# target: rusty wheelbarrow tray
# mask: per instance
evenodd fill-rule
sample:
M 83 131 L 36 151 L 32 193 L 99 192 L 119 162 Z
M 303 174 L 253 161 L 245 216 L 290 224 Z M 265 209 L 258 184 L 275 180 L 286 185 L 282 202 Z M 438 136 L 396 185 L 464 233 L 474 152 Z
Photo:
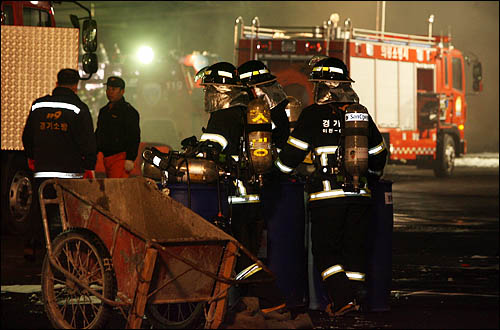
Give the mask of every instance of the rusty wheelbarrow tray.
M 42 294 L 47 314 L 55 328 L 96 328 L 105 326 L 112 307 L 118 308 L 127 321 L 127 328 L 140 328 L 146 307 L 154 311 L 158 305 L 207 302 L 209 307 L 205 314 L 205 328 L 217 328 L 222 323 L 227 307 L 227 289 L 237 281 L 232 277 L 237 255 L 242 251 L 267 272 L 272 275 L 268 268 L 249 252 L 235 239 L 183 205 L 160 192 L 154 181 L 139 177 L 127 179 L 51 179 L 41 184 L 39 196 L 47 246 L 47 252 L 42 271 Z M 48 204 L 57 204 L 63 231 L 51 242 L 47 211 Z M 46 192 L 52 188 L 52 194 Z

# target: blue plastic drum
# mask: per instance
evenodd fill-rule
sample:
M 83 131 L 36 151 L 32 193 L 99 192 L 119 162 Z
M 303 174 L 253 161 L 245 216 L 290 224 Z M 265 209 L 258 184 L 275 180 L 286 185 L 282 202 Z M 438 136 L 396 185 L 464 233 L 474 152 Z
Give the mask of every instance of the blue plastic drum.
M 275 182 L 265 185 L 262 192 L 263 213 L 267 224 L 267 264 L 270 270 L 275 274 L 277 285 L 285 296 L 288 307 L 304 306 L 305 302 L 307 281 L 307 263 L 305 239 L 305 217 L 304 184 L 284 179 L 279 182 Z
M 190 184 L 191 202 L 191 209 L 198 214 L 212 223 L 218 212 L 218 202 L 217 185 L 201 184 Z M 168 187 L 170 190 L 170 197 L 178 201 L 187 207 L 189 207 L 189 203 L 188 185 L 184 183 L 177 183 L 175 184 L 169 184 Z M 227 214 L 227 198 L 224 193 L 221 184 L 221 202 L 223 214 Z

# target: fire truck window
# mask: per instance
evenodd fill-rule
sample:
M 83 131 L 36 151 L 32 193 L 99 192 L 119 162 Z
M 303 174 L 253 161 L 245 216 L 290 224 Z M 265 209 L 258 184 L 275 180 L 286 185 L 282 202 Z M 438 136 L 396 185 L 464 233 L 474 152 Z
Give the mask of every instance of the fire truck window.
M 454 89 L 462 91 L 463 90 L 462 83 L 462 63 L 460 58 L 452 58 L 452 70 L 453 78 L 452 80 Z
M 449 85 L 448 80 L 448 57 L 445 57 L 444 60 L 444 66 L 445 70 L 444 74 L 445 78 L 445 85 L 447 86 Z
M 2 11 L 2 20 L 1 24 L 9 25 L 13 25 L 14 24 L 13 15 L 13 9 L 11 5 L 5 5 Z
M 421 68 L 417 69 L 417 89 L 420 91 L 434 92 L 434 73 L 433 69 L 424 69 Z
M 25 7 L 24 9 L 23 7 L 23 25 L 26 26 L 51 26 L 50 16 L 48 12 L 41 10 L 37 10 L 39 9 Z

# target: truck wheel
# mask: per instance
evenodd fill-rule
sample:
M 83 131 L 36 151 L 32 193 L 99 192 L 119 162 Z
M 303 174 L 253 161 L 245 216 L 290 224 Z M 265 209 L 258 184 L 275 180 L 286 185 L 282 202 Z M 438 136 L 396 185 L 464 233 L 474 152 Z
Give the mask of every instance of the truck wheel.
M 455 143 L 453 138 L 449 134 L 445 134 L 438 139 L 437 148 L 438 146 L 436 161 L 435 160 L 434 172 L 436 177 L 450 177 L 454 169 L 455 157 Z
M 204 302 L 189 302 L 185 303 L 155 304 L 147 304 L 146 310 L 147 316 L 154 328 L 161 329 L 195 329 L 203 313 Z
M 47 316 L 54 328 L 77 329 L 91 329 L 104 327 L 112 313 L 112 307 L 104 303 L 82 287 L 76 282 L 68 278 L 51 265 L 47 254 L 42 265 L 42 298 Z M 57 263 L 64 269 L 75 276 L 81 281 L 110 300 L 114 300 L 116 295 L 116 278 L 111 263 L 111 258 L 106 247 L 99 238 L 91 231 L 81 228 L 73 228 L 58 235 L 54 240 L 52 245 L 53 253 Z
M 19 155 L 13 155 L 13 157 L 9 158 L 3 162 L 2 166 L 6 166 L 2 171 L 2 181 L 5 180 L 2 184 L 2 225 L 9 233 L 17 235 L 23 235 L 27 233 L 30 225 L 33 200 L 37 196 L 33 192 L 33 181 L 32 174 L 27 167 L 26 161 L 24 157 Z

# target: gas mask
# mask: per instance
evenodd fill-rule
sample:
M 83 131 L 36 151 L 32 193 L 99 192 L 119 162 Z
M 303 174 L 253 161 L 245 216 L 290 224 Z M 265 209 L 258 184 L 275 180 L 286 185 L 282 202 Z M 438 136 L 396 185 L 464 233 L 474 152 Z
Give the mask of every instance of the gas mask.
M 256 85 L 252 86 L 253 90 L 254 90 L 257 97 L 263 99 L 268 105 L 271 110 L 275 107 L 280 103 L 285 100 L 287 96 L 282 87 L 277 81 L 273 81 L 275 82 L 264 84 Z
M 314 99 L 315 103 L 320 104 L 326 104 L 334 102 L 349 103 L 359 103 L 359 97 L 352 88 L 350 82 L 326 81 L 320 81 L 315 83 L 314 88 Z
M 249 97 L 247 92 L 243 88 L 239 86 L 210 84 L 205 86 L 204 100 L 205 112 L 211 113 L 223 109 L 225 109 L 236 106 L 247 106 L 249 102 Z

